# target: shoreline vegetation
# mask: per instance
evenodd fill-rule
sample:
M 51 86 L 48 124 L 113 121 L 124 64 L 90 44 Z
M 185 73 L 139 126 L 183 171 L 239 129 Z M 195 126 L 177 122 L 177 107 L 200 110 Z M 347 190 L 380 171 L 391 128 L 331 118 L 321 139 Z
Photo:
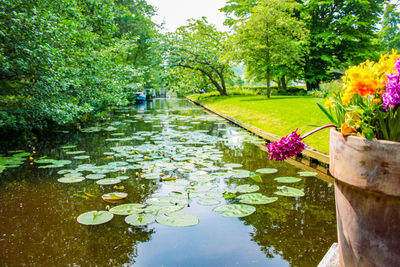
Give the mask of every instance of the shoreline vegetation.
M 310 96 L 271 96 L 270 100 L 263 95 L 240 95 L 220 96 L 202 97 L 199 93 L 186 96 L 195 101 L 208 106 L 216 110 L 240 120 L 245 123 L 249 124 L 269 133 L 280 136 L 285 136 L 293 129 L 299 128 L 298 132 L 302 134 L 306 133 L 319 125 L 324 125 L 329 123 L 329 121 L 320 110 L 316 103 L 322 103 L 324 99 Z M 314 135 L 307 138 L 306 143 L 321 152 L 329 154 L 329 130 L 319 132 Z

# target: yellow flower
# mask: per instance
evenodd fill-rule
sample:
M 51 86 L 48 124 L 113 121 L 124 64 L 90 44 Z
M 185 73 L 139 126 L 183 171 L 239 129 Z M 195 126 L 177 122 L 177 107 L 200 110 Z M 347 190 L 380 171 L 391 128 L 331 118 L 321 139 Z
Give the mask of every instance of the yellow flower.
M 333 106 L 333 101 L 332 97 L 328 98 L 327 98 L 324 103 L 324 106 L 328 108 L 332 108 Z

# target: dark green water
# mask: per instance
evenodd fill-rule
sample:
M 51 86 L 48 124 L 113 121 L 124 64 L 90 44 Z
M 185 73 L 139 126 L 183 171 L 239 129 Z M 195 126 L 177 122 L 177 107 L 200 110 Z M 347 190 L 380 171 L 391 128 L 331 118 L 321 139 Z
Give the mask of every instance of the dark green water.
M 186 151 L 185 157 L 193 151 L 190 159 L 183 159 L 186 165 L 191 161 L 195 172 L 200 169 L 209 173 L 217 171 L 226 163 L 239 163 L 244 165 L 240 169 L 252 171 L 262 168 L 278 168 L 278 173 L 261 175 L 262 180 L 257 182 L 249 178 L 220 178 L 213 182 L 219 186 L 216 191 L 242 184 L 256 184 L 261 188 L 258 192 L 268 196 L 275 196 L 276 187 L 282 185 L 274 181 L 274 177 L 293 176 L 298 177 L 297 172 L 302 170 L 283 162 L 272 162 L 267 159 L 266 153 L 260 150 L 249 135 L 183 100 L 155 100 L 133 108 L 116 111 L 111 120 L 96 124 L 103 129 L 98 132 L 61 133 L 42 143 L 29 145 L 35 147 L 35 158 L 46 156 L 55 159 L 71 159 L 73 163 L 60 168 L 38 168 L 39 164 L 25 164 L 20 167 L 8 169 L 0 175 L 0 264 L 8 266 L 51 266 L 78 265 L 119 266 L 124 265 L 147 266 L 316 266 L 336 239 L 336 228 L 333 186 L 315 177 L 303 177 L 300 182 L 288 185 L 304 190 L 305 197 L 290 197 L 280 196 L 277 202 L 256 206 L 256 212 L 246 217 L 238 218 L 223 217 L 211 210 L 216 206 L 201 206 L 196 197 L 183 210 L 197 216 L 200 221 L 198 225 L 187 227 L 174 227 L 162 225 L 155 222 L 147 226 L 134 227 L 126 224 L 123 216 L 117 215 L 108 223 L 96 226 L 85 226 L 77 223 L 76 218 L 82 213 L 93 210 L 105 210 L 108 204 L 101 199 L 102 194 L 116 191 L 112 185 L 97 185 L 95 180 L 87 180 L 74 184 L 64 184 L 57 181 L 62 175 L 56 173 L 62 169 L 74 169 L 81 164 L 104 165 L 114 161 L 125 161 L 124 157 L 108 159 L 103 153 L 122 146 L 163 145 Z M 124 175 L 131 176 L 119 184 L 124 186 L 123 192 L 130 194 L 124 203 L 143 203 L 151 197 L 167 194 L 176 188 L 159 181 L 135 177 L 139 169 L 128 169 Z M 74 150 L 87 151 L 82 155 L 90 155 L 89 159 L 75 160 L 73 155 L 67 155 L 61 145 L 78 145 Z M 200 152 L 202 147 L 209 147 L 213 159 L 200 166 L 196 160 Z M 170 175 L 177 175 L 181 179 L 187 179 L 188 173 L 172 170 Z M 222 200 L 221 205 L 227 203 L 238 203 L 237 199 Z M 105 139 L 126 137 L 131 140 L 110 141 Z M 107 173 L 107 177 L 115 177 L 122 174 L 118 172 Z M 21 147 L 3 147 L 1 153 Z M 83 192 L 88 193 L 94 197 L 78 197 Z M 103 131 L 108 126 L 117 128 L 113 131 Z M 32 151 L 32 147 L 22 147 L 25 151 Z M 181 163 L 176 162 L 177 170 Z

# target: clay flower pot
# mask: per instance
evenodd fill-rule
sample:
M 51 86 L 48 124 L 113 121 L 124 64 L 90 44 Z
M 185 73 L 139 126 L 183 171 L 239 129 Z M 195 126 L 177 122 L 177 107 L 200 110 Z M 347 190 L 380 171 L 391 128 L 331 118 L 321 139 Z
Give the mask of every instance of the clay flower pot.
M 330 137 L 330 172 L 335 178 L 335 191 L 340 262 L 341 266 L 349 267 L 354 266 L 400 266 L 400 142 L 396 142 L 377 140 L 370 140 L 353 136 L 343 137 L 341 133 L 331 128 Z

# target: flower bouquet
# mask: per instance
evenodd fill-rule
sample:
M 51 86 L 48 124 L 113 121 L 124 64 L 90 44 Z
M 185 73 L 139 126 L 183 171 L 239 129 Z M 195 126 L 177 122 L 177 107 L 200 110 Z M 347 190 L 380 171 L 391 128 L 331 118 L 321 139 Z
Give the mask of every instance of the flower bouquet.
M 328 127 L 335 127 L 345 136 L 352 135 L 366 138 L 367 139 L 380 139 L 400 142 L 400 117 L 398 109 L 400 105 L 400 57 L 395 50 L 392 54 L 382 55 L 378 62 L 368 61 L 364 62 L 356 66 L 352 66 L 347 69 L 343 78 L 343 89 L 334 96 L 329 98 L 325 101 L 324 105 L 318 104 L 321 109 L 333 124 L 321 127 L 302 136 L 297 133 L 297 129 L 289 135 L 276 142 L 268 144 L 269 159 L 282 160 L 300 153 L 306 148 L 306 144 L 301 141 L 311 134 Z

